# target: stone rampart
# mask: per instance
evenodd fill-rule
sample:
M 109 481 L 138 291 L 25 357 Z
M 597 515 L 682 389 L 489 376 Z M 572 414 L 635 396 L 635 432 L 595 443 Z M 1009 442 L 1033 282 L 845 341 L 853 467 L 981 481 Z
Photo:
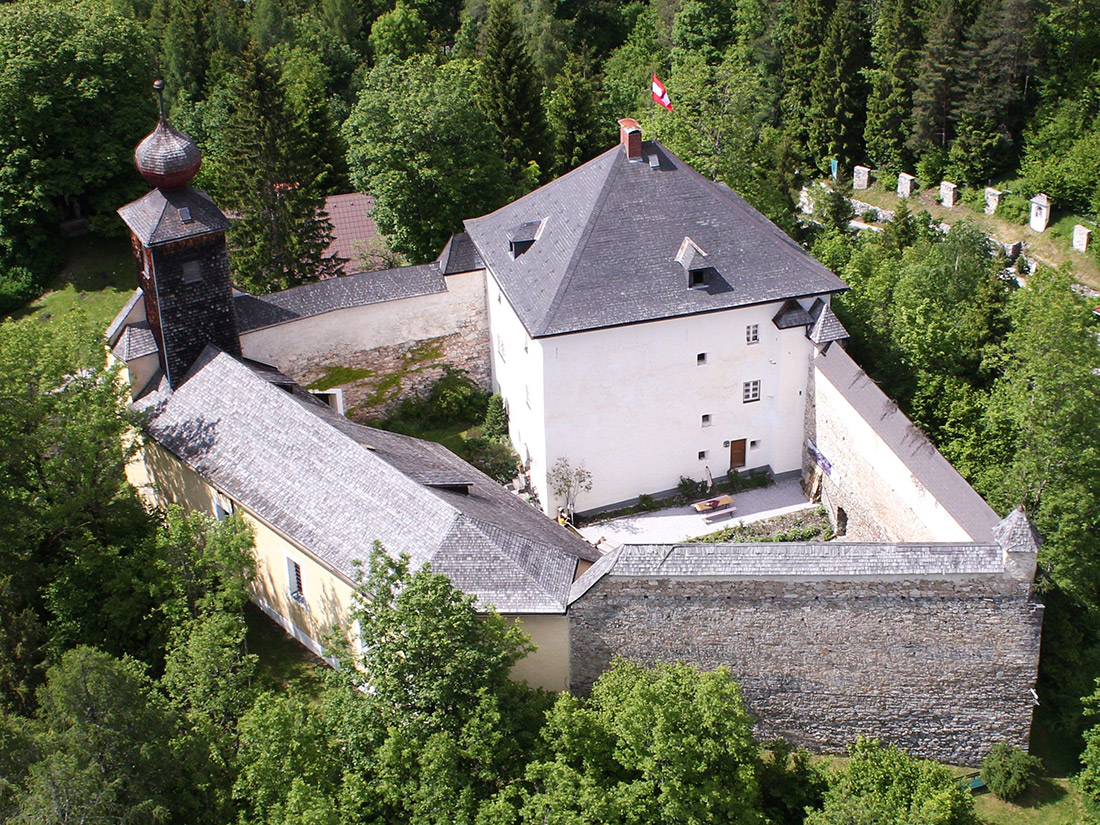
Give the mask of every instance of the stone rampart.
M 1000 739 L 1027 747 L 1032 710 L 1042 612 L 1027 584 L 1001 574 L 978 574 L 925 579 L 897 576 L 842 580 L 808 577 L 617 577 L 612 570 L 569 607 L 572 689 L 585 692 L 615 655 L 647 664 L 683 660 L 707 670 L 726 665 L 740 683 L 761 737 L 782 737 L 816 751 L 839 752 L 859 735 L 879 737 L 920 756 L 974 765 Z

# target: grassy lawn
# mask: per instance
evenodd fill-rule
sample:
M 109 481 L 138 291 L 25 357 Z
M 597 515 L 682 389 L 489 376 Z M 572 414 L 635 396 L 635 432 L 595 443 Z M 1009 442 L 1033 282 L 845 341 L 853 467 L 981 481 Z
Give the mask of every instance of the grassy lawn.
M 248 650 L 259 657 L 257 679 L 261 687 L 274 690 L 292 690 L 314 701 L 318 699 L 324 687 L 327 665 L 320 659 L 285 633 L 283 629 L 253 604 L 246 606 L 247 640 Z
M 1028 245 L 1027 256 L 1053 267 L 1070 262 L 1077 280 L 1094 289 L 1100 290 L 1100 270 L 1093 252 L 1080 253 L 1072 250 L 1072 233 L 1074 223 L 1089 224 L 1076 215 L 1063 215 L 1053 222 L 1044 233 L 1037 233 L 1030 228 L 997 216 L 974 210 L 961 203 L 950 209 L 942 207 L 936 200 L 939 188 L 919 190 L 909 201 L 909 208 L 913 213 L 926 209 L 936 221 L 951 224 L 965 219 L 981 227 L 986 233 L 1000 241 L 1007 243 L 1022 241 Z M 867 190 L 863 190 L 853 193 L 857 199 L 885 209 L 896 210 L 901 201 L 893 191 L 886 191 L 876 182 Z M 1100 243 L 1100 231 L 1095 231 L 1094 243 Z
M 975 809 L 981 821 L 990 825 L 1077 825 L 1083 821 L 1084 815 L 1079 795 L 1067 779 L 1044 779 L 1013 803 L 1004 802 L 988 792 L 975 797 Z
M 137 285 L 137 277 L 129 240 L 124 238 L 104 238 L 91 235 L 63 241 L 66 247 L 67 262 L 64 268 L 53 280 L 44 294 L 11 316 L 16 319 L 29 316 L 36 316 L 45 319 L 61 316 L 80 308 L 97 328 L 105 329 L 127 300 Z

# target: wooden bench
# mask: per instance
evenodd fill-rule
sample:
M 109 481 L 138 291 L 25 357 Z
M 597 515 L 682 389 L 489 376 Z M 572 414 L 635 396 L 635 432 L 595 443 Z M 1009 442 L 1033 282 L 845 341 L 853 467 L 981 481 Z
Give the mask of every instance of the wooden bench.
M 717 510 L 709 511 L 704 514 L 705 521 L 710 522 L 714 521 L 721 517 L 731 514 L 736 511 L 736 507 L 731 505 L 725 508 Z

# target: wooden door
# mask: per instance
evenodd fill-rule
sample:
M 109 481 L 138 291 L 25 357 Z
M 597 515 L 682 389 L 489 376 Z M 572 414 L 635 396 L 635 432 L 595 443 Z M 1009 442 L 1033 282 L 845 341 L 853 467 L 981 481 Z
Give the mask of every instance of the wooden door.
M 746 466 L 746 439 L 731 440 L 730 453 L 730 469 L 734 470 L 742 468 Z

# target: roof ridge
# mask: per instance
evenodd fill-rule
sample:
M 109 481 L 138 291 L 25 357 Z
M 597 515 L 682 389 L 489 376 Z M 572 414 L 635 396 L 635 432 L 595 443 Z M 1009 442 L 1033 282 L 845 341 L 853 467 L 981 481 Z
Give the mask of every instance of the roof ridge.
M 467 523 L 493 543 L 494 551 L 506 558 L 511 564 L 522 572 L 524 576 L 533 580 L 543 592 L 553 596 L 529 565 L 525 564 L 494 540 L 493 533 L 532 545 L 538 545 L 543 543 L 535 541 L 531 538 L 472 516 L 460 513 L 459 520 Z M 557 597 L 553 598 L 564 603 L 564 599 Z M 568 554 L 571 558 L 578 559 L 573 554 Z
M 560 309 L 576 271 L 578 262 L 595 228 L 597 222 L 606 204 L 612 189 L 612 182 L 621 173 L 617 155 L 606 174 L 599 194 L 593 203 L 592 209 L 586 217 L 583 230 L 578 240 L 555 295 L 547 312 L 543 317 L 541 327 L 537 334 L 545 334 L 552 326 L 552 322 Z M 614 147 L 610 152 L 614 152 L 620 147 Z

